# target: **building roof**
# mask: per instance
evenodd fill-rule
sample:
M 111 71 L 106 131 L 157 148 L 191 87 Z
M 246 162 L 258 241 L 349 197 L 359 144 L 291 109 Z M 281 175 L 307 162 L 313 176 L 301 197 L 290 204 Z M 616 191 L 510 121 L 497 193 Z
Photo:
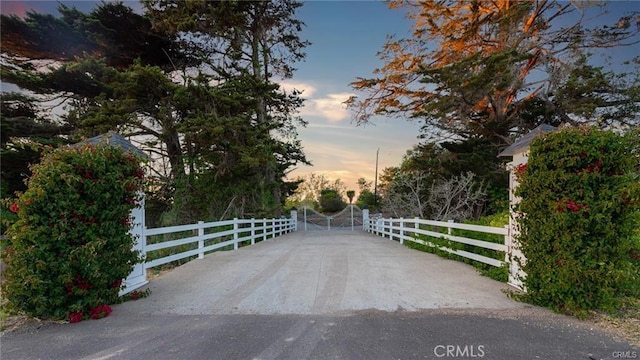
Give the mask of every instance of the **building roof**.
M 75 145 L 78 145 L 87 143 L 94 144 L 98 144 L 103 143 L 113 147 L 122 149 L 126 152 L 132 153 L 144 159 L 148 159 L 148 157 L 145 153 L 123 137 L 117 133 L 113 131 L 109 131 L 108 133 L 99 135 L 88 139 Z
M 547 124 L 542 124 L 531 131 L 519 139 L 514 143 L 501 152 L 497 157 L 506 157 L 516 155 L 514 154 L 525 152 L 528 148 L 531 142 L 537 137 L 542 134 L 552 132 L 558 128 Z

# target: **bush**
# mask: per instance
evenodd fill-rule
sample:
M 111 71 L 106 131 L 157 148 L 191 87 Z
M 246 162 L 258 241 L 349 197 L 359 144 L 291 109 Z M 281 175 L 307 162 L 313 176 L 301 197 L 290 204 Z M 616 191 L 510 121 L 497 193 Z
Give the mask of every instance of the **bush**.
M 136 205 L 143 175 L 138 159 L 117 149 L 106 146 L 87 146 L 80 148 L 60 149 L 47 153 L 40 164 L 33 166 L 27 189 L 10 208 L 18 214 L 18 220 L 8 231 L 8 243 L 4 252 L 4 259 L 7 265 L 2 289 L 11 307 L 34 317 L 52 319 L 68 319 L 72 322 L 107 316 L 111 310 L 108 305 L 117 302 L 123 279 L 132 271 L 134 264 L 141 261 L 140 254 L 132 250 L 133 240 L 130 234 L 130 212 Z
M 637 294 L 638 286 L 629 286 L 640 281 L 640 266 L 632 261 L 634 246 L 633 234 L 637 226 L 640 191 L 640 184 L 634 169 L 639 160 L 633 156 L 631 136 L 620 136 L 608 131 L 581 128 L 563 130 L 535 140 L 531 145 L 529 163 L 515 171 L 521 183 L 516 192 L 522 199 L 517 209 L 524 215 L 518 217 L 520 247 L 527 260 L 522 269 L 528 274 L 523 280 L 528 292 L 526 296 L 531 302 L 565 313 L 581 315 L 593 309 L 613 310 L 621 297 Z
M 403 244 L 411 248 L 435 254 L 441 257 L 466 263 L 472 265 L 483 275 L 501 282 L 508 282 L 508 266 L 497 267 L 444 251 L 436 247 L 428 246 L 408 241 Z M 480 247 L 439 238 L 423 235 L 416 235 L 417 239 L 429 242 L 437 246 L 445 247 L 455 250 L 463 250 L 499 260 L 504 260 L 504 252 L 497 251 Z M 477 225 L 497 227 L 503 227 L 508 224 L 509 213 L 506 211 L 500 213 L 483 217 L 477 220 L 468 220 L 463 223 Z M 491 234 L 474 231 L 458 229 L 452 229 L 452 235 L 464 237 L 495 243 L 504 243 L 504 236 L 495 234 Z M 434 227 L 429 230 L 438 232 L 447 233 L 447 228 L 442 227 L 438 228 Z
M 346 204 L 337 190 L 333 189 L 322 189 L 320 197 L 319 202 L 323 212 L 329 212 L 327 213 L 337 212 L 345 208 L 347 204 Z

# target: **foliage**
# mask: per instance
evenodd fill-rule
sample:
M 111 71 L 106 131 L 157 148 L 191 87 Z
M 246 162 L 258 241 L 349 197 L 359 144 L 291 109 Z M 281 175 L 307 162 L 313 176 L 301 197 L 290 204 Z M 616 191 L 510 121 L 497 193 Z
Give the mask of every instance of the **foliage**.
M 627 72 L 616 73 L 597 64 L 608 48 L 637 45 L 640 40 L 640 28 L 637 23 L 638 12 L 623 13 L 620 19 L 613 19 L 607 4 L 602 5 L 557 1 L 477 1 L 455 0 L 417 2 L 393 0 L 387 3 L 391 9 L 402 9 L 413 22 L 413 33 L 405 38 L 388 37 L 379 55 L 383 65 L 373 71 L 374 77 L 356 79 L 350 84 L 358 94 L 346 101 L 357 123 L 366 123 L 376 116 L 390 116 L 402 119 L 415 119 L 423 123 L 421 136 L 428 141 L 413 149 L 410 161 L 399 166 L 401 172 L 410 174 L 420 172 L 447 180 L 471 171 L 486 184 L 489 197 L 482 214 L 492 214 L 505 209 L 508 192 L 508 175 L 496 155 L 516 138 L 543 123 L 552 125 L 589 123 L 602 127 L 633 128 L 639 124 L 640 92 L 639 57 L 607 59 L 621 63 L 616 68 Z M 430 189 L 432 180 L 424 179 L 421 189 Z M 607 19 L 600 23 L 588 22 L 589 18 Z M 406 195 L 411 192 L 407 189 L 398 193 Z
M 359 188 L 359 192 L 358 197 L 356 201 L 357 206 L 363 209 L 368 209 L 372 212 L 378 211 L 380 207 L 382 200 L 381 196 L 374 193 L 371 189 L 372 183 L 364 178 L 359 178 L 357 181 Z
M 383 204 L 385 210 L 390 212 L 396 217 L 410 217 L 431 218 L 431 213 L 428 205 L 430 181 L 434 181 L 432 175 L 425 171 L 397 171 L 391 180 Z
M 330 188 L 322 189 L 319 200 L 322 212 L 329 213 L 336 212 L 341 210 L 345 208 L 347 204 L 344 201 L 340 193 L 336 189 Z
M 504 260 L 504 253 L 467 244 L 450 241 L 445 239 L 422 235 L 417 235 L 416 238 L 420 240 L 428 242 L 436 246 L 431 246 L 409 241 L 405 241 L 405 245 L 414 249 L 435 254 L 441 257 L 466 263 L 472 265 L 483 275 L 501 282 L 507 282 L 508 278 L 508 266 L 497 267 L 477 261 L 442 250 L 438 247 L 446 247 L 453 250 L 461 250 L 481 255 L 499 260 Z M 452 229 L 451 234 L 454 236 L 458 236 L 490 242 L 499 243 L 504 243 L 504 236 L 466 230 L 456 229 Z M 504 210 L 502 213 L 486 216 L 474 221 L 466 221 L 463 223 L 486 226 L 499 227 L 503 227 L 508 224 L 509 212 Z M 446 233 L 448 228 L 440 227 L 431 227 L 431 231 Z
M 305 176 L 299 177 L 294 181 L 299 184 L 296 190 L 291 194 L 287 200 L 287 208 L 295 207 L 299 208 L 308 207 L 316 209 L 320 209 L 321 206 L 320 201 L 323 190 L 328 189 L 334 190 L 340 198 L 346 195 L 346 186 L 341 179 L 330 180 L 323 174 L 311 173 Z
M 640 281 L 640 264 L 632 262 L 630 257 L 640 244 L 632 238 L 638 227 L 640 203 L 640 181 L 634 167 L 639 163 L 638 153 L 630 150 L 637 145 L 632 134 L 620 136 L 610 131 L 600 131 L 587 127 L 561 130 L 537 139 L 531 144 L 528 164 L 519 168 L 516 173 L 520 182 L 516 195 L 522 198 L 517 210 L 524 214 L 517 219 L 520 230 L 519 240 L 522 252 L 526 258 L 523 268 L 527 275 L 523 280 L 528 292 L 527 299 L 534 303 L 549 307 L 558 311 L 583 315 L 586 311 L 594 309 L 613 310 L 622 296 L 639 296 L 637 285 Z
M 448 180 L 442 180 L 434 182 L 431 187 L 427 204 L 431 207 L 432 219 L 437 220 L 453 220 L 460 221 L 475 218 L 474 213 L 484 201 L 485 197 L 485 193 L 484 184 L 476 182 L 474 173 L 469 172 L 460 176 L 455 176 Z
M 42 14 L 29 11 L 24 18 L 13 15 L 2 15 L 0 23 L 3 47 L 2 52 L 13 55 L 21 59 L 53 60 L 61 62 L 69 62 L 86 54 L 94 54 L 96 58 L 103 58 L 108 65 L 120 68 L 129 66 L 134 60 L 139 59 L 144 64 L 158 65 L 166 69 L 171 69 L 188 61 L 186 53 L 179 51 L 178 44 L 159 31 L 153 29 L 148 18 L 135 12 L 123 3 L 113 2 L 106 2 L 98 5 L 91 13 L 86 14 L 62 4 L 58 7 L 59 17 L 49 14 Z M 14 61 L 19 65 L 25 66 L 24 61 Z
M 86 145 L 82 147 L 55 150 L 45 155 L 41 163 L 32 167 L 33 176 L 29 180 L 27 189 L 12 207 L 20 219 L 9 230 L 3 257 L 7 265 L 2 289 L 13 308 L 38 318 L 67 319 L 73 322 L 88 318 L 99 318 L 108 315 L 111 310 L 108 305 L 117 302 L 123 279 L 127 277 L 135 264 L 141 260 L 140 254 L 132 250 L 134 240 L 129 232 L 131 225 L 130 212 L 136 205 L 143 175 L 138 158 L 111 147 Z
M 294 16 L 301 3 L 285 0 L 266 2 L 196 2 L 144 1 L 144 14 L 139 14 L 123 3 L 101 3 L 87 15 L 61 5 L 59 17 L 29 12 L 24 19 L 13 16 L 2 16 L 3 79 L 48 100 L 57 100 L 65 109 L 58 120 L 71 130 L 70 141 L 114 130 L 137 141 L 136 145 L 152 156 L 147 201 L 154 210 L 148 220 L 158 223 L 162 214 L 178 223 L 237 216 L 275 216 L 279 214 L 285 198 L 294 191 L 298 183 L 285 181 L 285 176 L 296 163 L 308 164 L 295 128 L 307 124 L 296 114 L 303 101 L 298 91 L 285 92 L 274 79 L 292 77 L 294 62 L 304 59 L 307 42 L 298 38 L 304 24 Z M 57 41 L 46 35 L 52 28 Z
M 347 198 L 349 199 L 349 200 L 350 205 L 353 201 L 354 196 L 355 198 L 355 190 L 348 190 L 346 193 Z
M 587 122 L 605 126 L 634 126 L 638 124 L 638 91 L 637 72 L 616 74 L 589 63 L 591 54 L 616 46 L 635 46 L 640 36 L 640 27 L 634 25 L 637 13 L 627 13 L 605 25 L 589 23 L 587 19 L 605 15 L 610 9 L 591 4 L 555 1 L 473 1 L 456 0 L 417 2 L 396 0 L 388 2 L 390 9 L 403 8 L 413 22 L 413 35 L 403 39 L 389 37 L 379 55 L 384 65 L 374 71 L 376 78 L 359 78 L 351 84 L 353 88 L 366 94 L 363 99 L 352 98 L 347 102 L 353 110 L 355 121 L 365 122 L 375 115 L 389 115 L 404 118 L 419 118 L 425 121 L 423 129 L 426 136 L 436 135 L 466 139 L 477 136 L 498 144 L 508 145 L 513 135 L 521 134 L 544 122 L 551 124 Z
M 1 185 L 0 198 L 12 197 L 18 191 L 26 190 L 25 180 L 30 174 L 29 165 L 39 162 L 43 145 L 57 146 L 66 142 L 62 136 L 70 133 L 70 127 L 66 124 L 59 124 L 49 120 L 39 113 L 36 99 L 20 93 L 4 93 L 0 94 L 0 137 L 1 141 L 0 156 L 0 181 Z
M 191 186 L 208 187 L 207 193 L 220 193 L 222 188 L 235 187 L 239 179 L 247 179 L 237 188 L 233 189 L 232 196 L 209 199 L 204 205 L 192 211 L 187 207 L 186 212 L 209 212 L 210 216 L 221 216 L 220 212 L 211 213 L 205 205 L 215 203 L 228 203 L 227 208 L 236 216 L 278 215 L 286 198 L 295 190 L 297 183 L 283 180 L 289 169 L 299 163 L 308 164 L 297 137 L 296 126 L 305 126 L 306 122 L 296 114 L 302 103 L 299 91 L 285 92 L 274 80 L 274 76 L 285 79 L 293 75 L 293 64 L 305 58 L 304 48 L 310 43 L 298 37 L 304 24 L 294 16 L 302 3 L 289 0 L 262 2 L 195 2 L 144 0 L 143 4 L 156 29 L 166 31 L 179 39 L 188 53 L 195 54 L 200 62 L 199 68 L 190 70 L 198 75 L 187 78 L 186 83 L 197 85 L 198 91 L 207 94 L 208 101 L 186 96 L 188 106 L 183 107 L 186 123 L 195 127 L 186 132 L 183 147 L 194 151 L 193 155 L 187 154 L 187 167 L 199 175 L 178 179 L 178 193 L 185 197 L 183 204 L 193 204 Z M 207 125 L 213 119 L 216 124 Z
M 380 192 L 383 197 L 384 210 L 396 217 L 418 216 L 431 219 L 438 218 L 455 218 L 459 220 L 497 213 L 508 208 L 508 174 L 496 156 L 499 149 L 481 138 L 470 138 L 463 141 L 438 143 L 432 142 L 421 143 L 406 152 L 400 166 L 384 169 L 381 177 Z M 444 201 L 442 189 L 448 185 L 464 183 L 468 180 L 472 180 L 464 192 L 466 195 L 476 194 L 464 201 L 456 202 L 469 211 L 465 214 L 458 213 L 445 216 L 441 213 L 445 207 L 433 202 L 437 196 Z M 470 173 L 474 174 L 472 179 L 468 179 Z M 488 196 L 482 195 L 483 191 Z

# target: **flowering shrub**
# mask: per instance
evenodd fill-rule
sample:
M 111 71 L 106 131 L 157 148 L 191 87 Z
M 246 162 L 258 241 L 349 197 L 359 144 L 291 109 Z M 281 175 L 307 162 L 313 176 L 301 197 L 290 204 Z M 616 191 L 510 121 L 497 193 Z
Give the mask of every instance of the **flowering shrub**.
M 123 279 L 131 272 L 135 263 L 141 261 L 140 254 L 132 250 L 134 240 L 130 234 L 130 212 L 136 205 L 143 175 L 138 158 L 109 146 L 87 146 L 79 148 L 54 150 L 45 155 L 41 163 L 33 166 L 27 189 L 9 209 L 17 213 L 18 219 L 8 231 L 8 243 L 4 253 L 4 259 L 7 265 L 2 289 L 11 306 L 32 316 L 53 319 L 68 319 L 71 323 L 90 318 L 96 319 L 108 316 L 112 309 L 107 305 L 117 302 Z
M 523 280 L 528 292 L 527 296 L 532 302 L 564 312 L 579 315 L 590 309 L 613 309 L 623 296 L 640 294 L 640 265 L 629 256 L 640 247 L 634 237 L 640 206 L 640 182 L 634 168 L 638 163 L 637 152 L 634 156 L 631 136 L 619 136 L 613 133 L 584 128 L 580 129 L 567 129 L 546 135 L 531 143 L 529 162 L 520 172 L 520 185 L 516 192 L 522 199 L 516 210 L 524 214 L 517 218 L 521 233 L 519 237 L 521 249 L 527 260 L 522 268 L 528 276 Z
M 520 179 L 520 178 L 524 172 L 527 168 L 527 163 L 525 163 L 517 165 L 514 171 L 516 178 L 516 179 Z

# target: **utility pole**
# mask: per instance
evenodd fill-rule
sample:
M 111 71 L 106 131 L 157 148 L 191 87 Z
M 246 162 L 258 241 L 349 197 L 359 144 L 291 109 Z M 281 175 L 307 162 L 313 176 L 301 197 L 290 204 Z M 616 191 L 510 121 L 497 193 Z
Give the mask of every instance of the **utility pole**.
M 376 154 L 376 164 L 375 169 L 374 188 L 374 205 L 377 209 L 377 188 L 378 170 L 378 166 L 379 152 L 380 148 L 378 148 Z

